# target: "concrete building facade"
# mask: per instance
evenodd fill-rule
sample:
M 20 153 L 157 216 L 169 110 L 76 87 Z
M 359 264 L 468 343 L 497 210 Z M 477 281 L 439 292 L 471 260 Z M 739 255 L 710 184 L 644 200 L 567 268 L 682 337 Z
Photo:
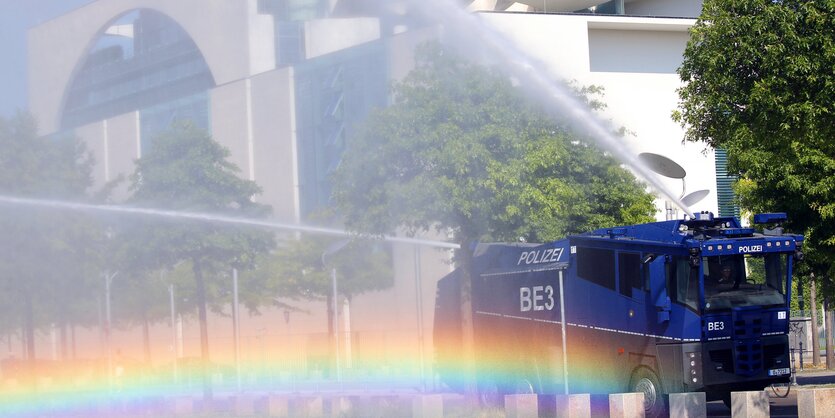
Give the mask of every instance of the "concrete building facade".
M 273 206 L 275 221 L 299 223 L 329 200 L 328 175 L 338 162 L 347 137 L 372 108 L 389 104 L 388 82 L 404 77 L 412 66 L 414 47 L 426 39 L 443 38 L 443 31 L 431 25 L 407 26 L 404 9 L 388 5 L 382 18 L 365 1 L 274 0 L 96 0 L 65 15 L 32 28 L 29 34 L 30 106 L 43 134 L 71 131 L 84 140 L 96 158 L 95 177 L 96 186 L 132 172 L 134 162 L 151 143 L 147 140 L 173 120 L 186 119 L 208 130 L 217 141 L 228 148 L 243 177 L 256 181 L 265 191 L 258 199 Z M 474 1 L 468 8 L 527 53 L 547 64 L 556 77 L 604 87 L 605 117 L 635 134 L 627 139 L 633 151 L 666 154 L 687 169 L 687 191 L 706 189 L 711 193 L 696 209 L 718 211 L 716 168 L 713 155 L 698 145 L 680 143 L 684 132 L 669 117 L 677 102 L 678 77 L 675 72 L 702 2 L 641 0 L 628 1 L 533 0 L 526 2 Z M 373 359 L 416 372 L 416 364 L 398 365 L 398 357 L 423 358 L 431 370 L 431 330 L 435 282 L 451 269 L 449 251 L 401 244 L 392 246 L 395 283 L 392 289 L 360 295 L 343 307 L 343 330 L 348 329 L 343 358 L 359 363 Z M 326 338 L 326 310 L 323 302 L 308 302 L 305 312 L 283 318 L 280 308 L 242 321 L 242 333 L 249 342 L 252 357 L 280 351 L 286 363 L 310 363 Z M 198 352 L 196 328 L 186 324 L 179 343 L 170 343 L 170 329 L 164 325 L 154 328 L 154 356 L 164 362 L 181 342 L 179 356 L 194 356 Z M 211 337 L 227 348 L 231 341 L 231 326 L 220 316 L 211 318 Z M 121 337 L 125 347 L 137 341 L 139 333 L 125 332 Z M 681 180 L 668 179 L 670 190 L 681 190 Z M 117 191 L 117 200 L 128 196 L 124 187 Z

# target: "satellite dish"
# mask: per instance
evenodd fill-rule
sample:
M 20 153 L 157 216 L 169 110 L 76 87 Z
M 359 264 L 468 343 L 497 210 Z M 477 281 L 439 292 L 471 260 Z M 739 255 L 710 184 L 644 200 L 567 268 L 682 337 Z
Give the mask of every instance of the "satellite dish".
M 681 201 L 685 206 L 690 207 L 697 203 L 703 199 L 709 194 L 709 190 L 704 189 L 698 190 L 684 196 Z
M 648 168 L 657 173 L 664 176 L 677 179 L 683 179 L 686 175 L 686 171 L 680 165 L 669 158 L 658 154 L 650 153 L 642 153 L 637 156 Z

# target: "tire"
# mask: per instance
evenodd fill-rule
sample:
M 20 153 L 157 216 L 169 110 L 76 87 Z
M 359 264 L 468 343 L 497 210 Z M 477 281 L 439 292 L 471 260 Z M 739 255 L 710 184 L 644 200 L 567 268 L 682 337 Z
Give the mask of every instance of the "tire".
M 656 373 L 647 367 L 640 367 L 633 372 L 629 387 L 631 392 L 637 392 L 644 393 L 644 410 L 646 418 L 656 418 L 668 416 L 667 398 L 660 384 L 660 381 Z

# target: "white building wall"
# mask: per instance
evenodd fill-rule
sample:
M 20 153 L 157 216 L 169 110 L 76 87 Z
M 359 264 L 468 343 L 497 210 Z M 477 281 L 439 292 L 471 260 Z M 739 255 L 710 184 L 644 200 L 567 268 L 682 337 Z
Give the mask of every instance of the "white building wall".
M 395 35 L 388 39 L 386 44 L 389 61 L 388 65 L 389 71 L 389 77 L 394 80 L 402 80 L 415 66 L 414 56 L 416 47 L 422 44 L 439 38 L 441 33 L 440 29 L 436 27 L 429 27 L 422 29 L 409 31 Z
M 380 35 L 380 27 L 379 20 L 375 18 L 348 18 L 344 19 L 324 19 L 305 22 L 305 57 L 309 59 L 355 46 L 364 43 L 379 39 Z
M 117 201 L 124 201 L 129 195 L 130 176 L 135 170 L 135 161 L 138 157 L 139 129 L 139 112 L 133 111 L 107 120 L 107 161 L 110 180 L 122 179 L 122 181 L 114 191 L 112 197 Z
M 251 133 L 249 115 L 251 111 L 251 102 L 247 93 L 249 81 L 245 79 L 218 86 L 210 91 L 210 118 L 211 134 L 215 140 L 230 151 L 230 161 L 240 169 L 240 178 L 251 179 L 250 170 L 255 168 L 251 160 L 249 143 Z
M 35 52 L 29 54 L 29 104 L 31 112 L 38 116 L 42 134 L 58 131 L 66 93 L 74 76 L 83 64 L 88 50 L 108 24 L 123 14 L 139 8 L 155 10 L 171 18 L 183 27 L 195 42 L 204 57 L 216 83 L 220 85 L 269 69 L 265 63 L 270 51 L 275 51 L 273 38 L 264 35 L 267 27 L 272 24 L 265 21 L 270 17 L 257 18 L 257 0 L 233 1 L 108 0 L 92 2 L 69 13 L 30 29 L 28 50 Z
M 107 167 L 105 163 L 105 151 L 107 147 L 105 142 L 106 130 L 106 125 L 105 121 L 100 121 L 82 126 L 75 129 L 75 135 L 84 142 L 88 152 L 94 156 L 95 163 L 92 169 L 92 188 L 95 190 L 100 189 L 107 181 Z
M 251 81 L 252 133 L 254 144 L 254 154 L 255 180 L 264 190 L 258 200 L 272 205 L 274 218 L 287 222 L 299 222 L 299 209 L 298 170 L 295 122 L 295 97 L 294 72 L 291 67 L 256 75 Z
M 677 89 L 681 83 L 675 71 L 680 64 L 688 36 L 687 30 L 695 21 L 688 19 L 675 19 L 564 15 L 491 13 L 481 15 L 488 22 L 515 42 L 516 46 L 531 56 L 542 61 L 556 76 L 566 80 L 575 80 L 582 85 L 597 85 L 605 88 L 602 100 L 607 106 L 601 113 L 603 118 L 611 121 L 613 127 L 624 127 L 632 133 L 625 140 L 629 149 L 634 153 L 649 152 L 665 155 L 680 164 L 688 173 L 685 179 L 687 193 L 702 189 L 710 190 L 710 195 L 691 209 L 718 211 L 713 153 L 700 144 L 682 144 L 684 130 L 670 118 L 678 103 Z M 662 178 L 662 182 L 675 196 L 682 193 L 682 181 Z M 664 220 L 664 201 L 658 200 L 657 219 Z
M 121 178 L 122 180 L 114 190 L 111 197 L 117 201 L 122 201 L 129 196 L 129 176 L 134 172 L 135 161 L 138 157 L 139 131 L 139 112 L 130 112 L 109 119 L 85 125 L 75 129 L 75 135 L 84 142 L 88 152 L 93 156 L 95 163 L 92 173 L 93 181 L 91 190 L 99 190 L 108 183 Z
M 269 55 L 274 49 L 266 16 L 255 16 L 255 1 L 201 1 L 198 14 L 193 1 L 137 0 L 100 0 L 30 30 L 30 91 L 32 111 L 40 119 L 43 133 L 58 129 L 64 93 L 98 31 L 121 14 L 138 7 L 153 8 L 173 18 L 187 30 L 203 54 L 219 86 L 210 91 L 211 130 L 215 139 L 232 151 L 231 161 L 241 168 L 241 177 L 255 179 L 265 190 L 259 201 L 273 205 L 277 221 L 299 220 L 296 150 L 294 73 L 292 69 L 271 69 Z M 703 155 L 699 144 L 682 145 L 683 129 L 669 119 L 678 99 L 675 90 L 681 85 L 673 70 L 677 64 L 692 20 L 542 14 L 492 13 L 482 17 L 515 41 L 520 49 L 546 63 L 556 76 L 605 87 L 606 117 L 636 134 L 626 140 L 634 152 L 651 151 L 669 156 L 688 170 L 687 190 L 710 189 L 712 194 L 696 208 L 716 211 L 715 179 L 712 154 Z M 448 252 L 425 248 L 420 249 L 420 269 L 415 269 L 414 246 L 400 244 L 394 248 L 395 284 L 393 289 L 356 296 L 351 307 L 352 331 L 369 336 L 365 346 L 353 350 L 358 356 L 371 347 L 384 350 L 387 344 L 407 346 L 414 351 L 418 307 L 422 308 L 426 359 L 431 361 L 431 330 L 435 282 L 451 269 Z M 99 161 L 93 171 L 97 187 L 121 173 L 132 171 L 132 158 L 136 157 L 139 131 L 136 111 L 76 129 Z M 375 19 L 350 19 L 333 26 L 334 20 L 309 23 L 307 56 L 317 56 L 378 38 L 380 31 Z M 244 320 L 244 334 L 273 333 L 279 345 L 281 336 L 297 332 L 300 341 L 310 333 L 321 333 L 327 328 L 323 302 L 304 303 L 307 313 L 294 313 L 290 324 L 283 324 L 279 309 L 266 309 L 264 318 Z M 394 36 L 389 43 L 391 78 L 400 79 L 413 67 L 414 46 L 441 33 L 436 27 Z M 229 322 L 213 317 L 213 331 L 228 339 Z M 419 270 L 422 303 L 415 298 L 415 275 Z M 681 191 L 681 181 L 667 180 L 669 190 Z
M 247 0 L 248 4 L 248 24 L 249 74 L 252 75 L 268 71 L 275 68 L 276 58 L 274 17 L 268 14 L 258 14 L 258 0 Z

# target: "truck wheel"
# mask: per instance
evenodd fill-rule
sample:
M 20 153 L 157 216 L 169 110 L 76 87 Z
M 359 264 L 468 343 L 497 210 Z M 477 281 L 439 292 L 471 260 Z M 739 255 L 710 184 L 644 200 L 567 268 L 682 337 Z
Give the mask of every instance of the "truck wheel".
M 666 416 L 667 412 L 666 400 L 660 385 L 660 381 L 655 372 L 648 368 L 644 367 L 640 367 L 634 372 L 630 381 L 630 390 L 633 392 L 639 392 L 644 394 L 644 404 L 645 416 L 648 418 L 656 418 Z

